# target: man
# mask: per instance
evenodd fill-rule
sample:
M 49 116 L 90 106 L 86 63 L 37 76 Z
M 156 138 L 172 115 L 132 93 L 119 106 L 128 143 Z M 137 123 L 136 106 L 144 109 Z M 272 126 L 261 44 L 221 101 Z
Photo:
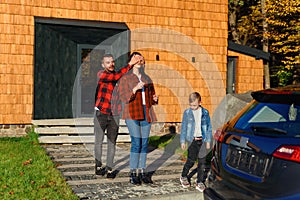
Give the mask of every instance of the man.
M 107 174 L 107 178 L 115 178 L 115 174 L 112 172 L 113 164 L 113 160 L 115 155 L 116 143 L 119 127 L 119 116 L 121 109 L 121 104 L 117 104 L 118 98 L 114 93 L 114 90 L 117 84 L 117 81 L 126 73 L 137 63 L 142 59 L 139 55 L 132 57 L 127 66 L 123 68 L 118 71 L 115 71 L 115 64 L 113 56 L 110 54 L 105 54 L 102 59 L 102 68 L 97 74 L 99 79 L 96 91 L 95 98 L 95 108 L 96 112 L 94 122 L 95 144 L 94 150 L 95 154 L 95 174 L 105 176 L 103 175 Z M 106 166 L 103 165 L 102 160 L 102 147 L 105 131 L 107 131 L 107 153 Z

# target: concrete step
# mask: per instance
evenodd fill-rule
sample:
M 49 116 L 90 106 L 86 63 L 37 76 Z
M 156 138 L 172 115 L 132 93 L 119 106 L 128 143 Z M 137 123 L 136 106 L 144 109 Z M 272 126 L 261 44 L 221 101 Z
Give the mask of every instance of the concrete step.
M 120 183 L 129 182 L 129 177 L 117 177 L 114 179 L 109 179 L 103 178 L 100 176 L 96 176 L 99 178 L 95 179 L 77 180 L 73 180 L 67 181 L 68 184 L 72 186 L 72 185 L 76 186 L 81 185 L 93 184 L 97 184 L 102 183 L 100 184 L 107 183 Z M 158 181 L 164 179 L 168 179 L 174 181 L 178 181 L 178 177 L 174 177 L 174 174 L 168 174 L 170 175 L 156 176 L 154 175 L 152 179 L 154 181 Z
M 36 133 L 37 133 L 40 135 L 75 135 L 73 134 L 80 135 L 94 135 L 94 127 L 77 127 L 61 126 L 63 127 L 56 126 L 52 126 L 50 127 L 38 127 L 34 129 Z M 129 134 L 129 132 L 127 126 L 120 126 L 119 129 L 119 134 Z
M 58 119 L 36 120 L 31 121 L 35 127 L 34 131 L 39 134 L 39 142 L 42 144 L 75 144 L 94 143 L 94 123 L 93 118 L 76 118 L 72 119 Z M 124 120 L 120 120 L 120 124 L 119 133 L 117 140 L 117 142 L 130 142 L 129 132 Z M 107 138 L 105 135 L 104 139 L 104 143 L 107 143 Z
M 94 126 L 94 119 L 92 118 L 70 118 L 66 119 L 48 119 L 36 120 L 32 120 L 32 124 L 38 126 L 54 126 L 52 125 L 61 126 Z M 126 125 L 125 122 L 125 120 L 121 119 L 120 120 L 120 126 L 122 126 Z
M 38 139 L 41 144 L 81 144 L 94 143 L 95 139 L 94 136 L 72 136 L 66 135 L 50 136 L 46 136 L 40 135 Z M 117 142 L 120 143 L 126 142 L 130 142 L 130 136 L 128 135 L 118 135 Z M 103 142 L 103 143 L 107 143 L 107 138 L 105 135 Z
M 182 168 L 184 164 L 179 155 L 166 153 L 164 149 L 149 149 L 147 157 L 147 166 L 150 172 L 152 169 L 154 173 L 152 177 L 154 184 L 150 185 L 144 184 L 137 186 L 135 186 L 129 183 L 129 166 L 130 144 L 126 143 L 118 143 L 116 150 L 114 170 L 118 171 L 117 175 L 115 179 L 107 179 L 106 177 L 95 175 L 94 170 L 94 158 L 93 153 L 94 145 L 92 144 L 83 145 L 79 144 L 75 145 L 69 145 L 47 144 L 42 145 L 54 163 L 74 192 L 81 199 L 100 199 L 104 200 L 113 199 L 140 199 L 155 200 L 159 199 L 164 200 L 203 199 L 203 194 L 197 191 L 194 186 L 189 188 L 182 188 L 179 179 Z M 106 159 L 106 152 L 107 144 L 104 144 L 102 157 L 105 162 Z M 193 184 L 195 180 L 195 175 L 192 180 Z

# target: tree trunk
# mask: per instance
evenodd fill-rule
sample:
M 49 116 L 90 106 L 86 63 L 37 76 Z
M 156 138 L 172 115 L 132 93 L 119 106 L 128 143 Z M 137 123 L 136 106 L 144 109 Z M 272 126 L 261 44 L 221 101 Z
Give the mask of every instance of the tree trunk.
M 265 0 L 261 0 L 261 9 L 263 17 L 263 51 L 268 52 L 268 40 L 267 33 L 268 25 L 266 21 L 266 4 Z M 264 85 L 265 89 L 271 88 L 270 87 L 270 80 L 269 65 L 268 61 L 264 61 Z
M 237 26 L 236 21 L 237 15 L 236 17 L 237 9 L 237 1 L 233 1 L 234 5 L 235 6 L 231 6 L 229 3 L 229 10 L 230 10 L 228 19 L 229 23 L 229 28 L 231 32 L 232 36 L 233 43 L 234 42 L 238 44 L 242 44 L 241 43 L 239 36 L 237 32 Z

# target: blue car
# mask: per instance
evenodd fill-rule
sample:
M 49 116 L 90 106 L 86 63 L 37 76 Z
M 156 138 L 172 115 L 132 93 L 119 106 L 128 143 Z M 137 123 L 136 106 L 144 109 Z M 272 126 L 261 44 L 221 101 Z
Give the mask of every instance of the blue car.
M 285 200 L 300 199 L 300 85 L 293 85 L 280 88 L 268 89 L 250 93 L 254 99 L 241 111 L 232 119 L 224 125 L 221 129 L 217 130 L 214 136 L 216 140 L 212 153 L 211 168 L 206 184 L 204 195 L 204 200 L 233 199 L 276 199 Z

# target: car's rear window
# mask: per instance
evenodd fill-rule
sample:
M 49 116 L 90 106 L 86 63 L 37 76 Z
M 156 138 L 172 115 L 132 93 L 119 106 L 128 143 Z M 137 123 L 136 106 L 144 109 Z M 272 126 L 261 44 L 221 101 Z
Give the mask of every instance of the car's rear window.
M 251 132 L 258 132 L 266 134 L 272 134 L 285 136 L 300 137 L 300 106 L 296 105 L 267 103 L 262 103 L 254 102 L 252 106 L 241 116 L 235 125 L 234 128 Z

